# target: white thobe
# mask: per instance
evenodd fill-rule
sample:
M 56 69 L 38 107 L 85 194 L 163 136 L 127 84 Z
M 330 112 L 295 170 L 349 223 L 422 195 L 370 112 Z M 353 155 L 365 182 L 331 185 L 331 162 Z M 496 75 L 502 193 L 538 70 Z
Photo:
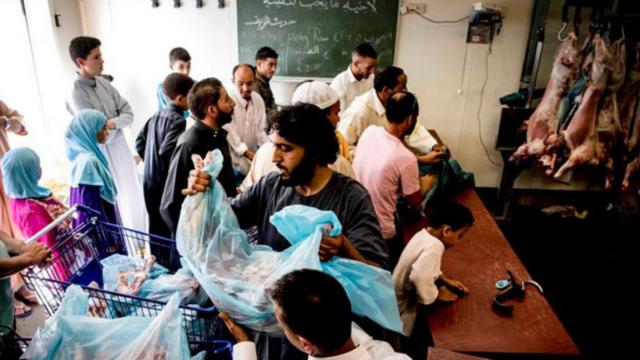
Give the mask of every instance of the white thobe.
M 123 129 L 131 126 L 134 120 L 133 112 L 129 104 L 107 80 L 99 76 L 94 79 L 87 79 L 79 75 L 74 82 L 72 91 L 67 103 L 67 109 L 72 115 L 83 109 L 93 109 L 103 112 L 108 119 L 114 119 L 116 130 L 111 130 L 105 144 L 99 146 L 108 159 L 110 169 L 117 191 L 117 206 L 123 226 L 144 232 L 148 232 L 147 217 L 141 182 L 132 153 L 126 140 Z
M 235 91 L 231 91 L 230 95 L 234 100 L 236 104 L 231 122 L 222 127 L 228 132 L 227 139 L 231 154 L 233 164 L 239 167 L 241 173 L 246 174 L 249 170 L 251 161 L 243 155 L 248 150 L 255 153 L 261 145 L 269 141 L 266 131 L 266 114 L 264 101 L 258 93 L 252 91 L 250 100 L 246 100 Z

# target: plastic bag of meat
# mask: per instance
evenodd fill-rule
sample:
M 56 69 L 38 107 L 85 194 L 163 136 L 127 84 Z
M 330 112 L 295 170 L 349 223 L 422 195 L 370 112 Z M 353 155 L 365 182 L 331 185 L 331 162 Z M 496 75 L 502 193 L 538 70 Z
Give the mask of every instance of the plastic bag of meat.
M 398 310 L 389 272 L 344 259 L 337 259 L 321 264 L 318 253 L 323 230 L 328 223 L 332 228 L 332 236 L 339 235 L 341 226 L 334 213 L 306 207 L 285 208 L 271 218 L 272 223 L 293 245 L 283 252 L 277 252 L 265 245 L 251 245 L 247 240 L 247 235 L 240 228 L 221 185 L 216 180 L 207 192 L 186 198 L 183 204 L 177 231 L 177 248 L 183 261 L 219 310 L 227 313 L 236 321 L 254 330 L 275 334 L 281 334 L 268 293 L 270 286 L 285 274 L 294 270 L 305 268 L 324 270 L 336 277 L 345 287 L 357 314 L 371 318 L 391 330 L 400 331 L 401 327 Z M 215 179 L 222 166 L 222 155 L 218 150 L 208 154 L 202 169 Z
M 183 328 L 177 295 L 172 297 L 165 307 L 155 318 L 145 317 L 129 317 L 117 319 L 105 319 L 86 316 L 89 306 L 88 295 L 78 286 L 72 285 L 68 289 L 59 310 L 36 333 L 24 355 L 26 359 L 50 360 L 59 359 L 146 359 L 150 360 L 167 359 L 191 359 L 187 338 Z M 205 354 L 198 354 L 194 359 L 203 359 Z
M 197 282 L 189 270 L 181 268 L 174 274 L 168 274 L 168 270 L 155 262 L 155 258 L 152 256 L 146 259 L 133 258 L 119 254 L 114 254 L 101 261 L 103 271 L 104 289 L 120 293 L 163 302 L 167 302 L 174 293 L 178 293 L 181 304 L 204 304 L 207 300 L 206 294 L 201 291 Z M 122 309 L 123 305 L 119 305 L 117 309 Z

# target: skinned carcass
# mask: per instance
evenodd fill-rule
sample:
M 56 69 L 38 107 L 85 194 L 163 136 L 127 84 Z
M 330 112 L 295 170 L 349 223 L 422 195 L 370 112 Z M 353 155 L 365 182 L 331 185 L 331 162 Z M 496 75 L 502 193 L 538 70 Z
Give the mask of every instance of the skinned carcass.
M 634 55 L 634 60 L 633 64 L 629 70 L 626 80 L 619 92 L 618 97 L 618 107 L 620 114 L 621 123 L 624 139 L 629 139 L 632 133 L 630 131 L 638 97 L 638 93 L 640 90 L 640 42 L 635 44 Z
M 606 158 L 606 154 L 597 137 L 596 126 L 600 100 L 606 88 L 610 72 L 611 56 L 606 44 L 599 35 L 594 35 L 593 42 L 595 53 L 590 73 L 590 82 L 582 98 L 579 106 L 566 129 L 561 132 L 562 137 L 570 152 L 569 158 L 554 175 L 554 179 L 562 180 L 565 174 L 577 165 L 585 164 L 600 165 Z M 613 165 L 606 162 L 605 166 L 609 167 Z
M 566 41 L 562 43 L 556 55 L 551 75 L 541 102 L 536 109 L 527 122 L 527 128 L 526 143 L 520 146 L 511 157 L 509 161 L 514 161 L 518 159 L 525 159 L 542 155 L 547 145 L 547 138 L 551 135 L 555 133 L 559 119 L 559 106 L 562 99 L 576 77 L 578 73 L 577 51 L 576 46 L 577 38 L 575 34 L 571 33 Z
M 630 137 L 628 144 L 629 148 L 629 161 L 626 167 L 625 175 L 623 180 L 622 185 L 623 190 L 629 190 L 631 186 L 631 182 L 632 178 L 636 176 L 640 170 L 640 111 L 636 112 L 635 120 L 632 125 L 633 126 L 631 130 Z
M 610 70 L 607 84 L 598 114 L 597 123 L 597 132 L 600 145 L 604 152 L 606 174 L 605 175 L 605 189 L 611 189 L 614 185 L 616 179 L 614 165 L 619 168 L 622 166 L 622 158 L 623 154 L 622 147 L 622 128 L 619 113 L 617 95 L 625 80 L 626 68 L 626 47 L 624 38 L 620 38 L 611 45 L 610 50 L 611 55 Z
M 611 58 L 610 67 L 610 71 L 602 105 L 598 113 L 597 126 L 597 130 L 599 134 L 605 134 L 616 139 L 620 134 L 622 129 L 618 110 L 617 94 L 625 81 L 626 53 L 624 38 L 621 38 L 613 43 L 610 48 Z

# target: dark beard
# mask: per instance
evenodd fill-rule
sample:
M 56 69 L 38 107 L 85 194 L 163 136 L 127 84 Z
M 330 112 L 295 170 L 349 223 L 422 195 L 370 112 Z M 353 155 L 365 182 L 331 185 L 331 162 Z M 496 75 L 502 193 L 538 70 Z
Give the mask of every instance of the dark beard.
M 291 171 L 289 175 L 289 179 L 284 179 L 281 177 L 280 179 L 284 185 L 293 187 L 303 185 L 308 185 L 311 181 L 315 174 L 315 170 L 316 164 L 305 155 L 301 162 Z
M 221 127 L 231 122 L 232 120 L 232 115 L 231 113 L 227 113 L 221 110 L 220 109 L 218 116 L 216 120 L 217 125 L 220 127 Z

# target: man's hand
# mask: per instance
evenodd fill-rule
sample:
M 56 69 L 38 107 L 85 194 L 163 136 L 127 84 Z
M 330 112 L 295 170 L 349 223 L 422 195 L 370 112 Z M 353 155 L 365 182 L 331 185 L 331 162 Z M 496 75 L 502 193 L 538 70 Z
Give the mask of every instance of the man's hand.
M 328 261 L 340 252 L 346 239 L 344 235 L 341 234 L 336 237 L 323 236 L 320 246 L 319 252 L 319 256 L 321 261 Z
M 237 342 L 253 341 L 249 333 L 249 330 L 242 326 L 235 323 L 226 313 L 222 312 L 217 316 L 222 319 L 228 329 L 235 338 Z
M 250 160 L 253 160 L 255 156 L 255 153 L 249 150 L 246 150 L 243 155 Z
M 139 155 L 135 155 L 133 156 L 135 164 L 138 165 L 142 162 L 142 161 L 141 157 Z
M 196 193 L 204 192 L 208 189 L 211 183 L 211 176 L 205 172 L 200 170 L 195 169 L 190 171 L 188 181 L 188 187 L 181 191 L 183 195 L 190 196 L 198 194 Z
M 25 257 L 30 265 L 37 265 L 45 263 L 47 259 L 50 255 L 50 250 L 44 245 L 39 243 L 35 243 L 26 244 L 22 250 L 21 255 Z
M 424 155 L 418 156 L 418 162 L 421 164 L 434 164 L 438 163 L 442 161 L 443 152 L 434 150 Z
M 108 119 L 106 124 L 108 129 L 111 130 L 115 130 L 116 128 L 116 123 L 114 119 L 112 118 L 110 119 Z
M 438 290 L 439 290 L 437 300 L 443 302 L 454 302 L 459 297 L 445 286 L 441 286 Z

